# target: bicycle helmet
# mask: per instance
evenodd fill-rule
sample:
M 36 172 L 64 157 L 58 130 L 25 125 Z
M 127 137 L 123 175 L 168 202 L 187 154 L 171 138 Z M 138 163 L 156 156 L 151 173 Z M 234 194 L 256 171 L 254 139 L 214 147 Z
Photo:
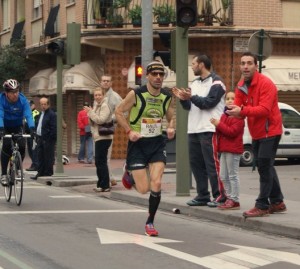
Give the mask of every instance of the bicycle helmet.
M 20 85 L 18 81 L 14 79 L 9 79 L 5 81 L 3 85 L 3 89 L 8 92 L 13 91 L 19 90 Z

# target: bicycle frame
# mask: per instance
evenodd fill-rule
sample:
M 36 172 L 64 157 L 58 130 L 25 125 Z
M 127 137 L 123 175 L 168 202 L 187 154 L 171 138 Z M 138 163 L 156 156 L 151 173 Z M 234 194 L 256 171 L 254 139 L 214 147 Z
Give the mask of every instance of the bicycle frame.
M 30 135 L 24 134 L 8 134 L 3 137 L 3 139 L 7 138 L 11 138 L 11 142 L 12 154 L 9 160 L 8 170 L 7 177 L 7 183 L 4 187 L 5 196 L 8 203 L 10 201 L 12 192 L 12 188 L 14 185 L 14 191 L 16 204 L 19 206 L 21 204 L 23 193 L 23 188 L 24 174 L 21 155 L 19 151 L 19 147 L 18 140 L 21 138 L 31 137 Z

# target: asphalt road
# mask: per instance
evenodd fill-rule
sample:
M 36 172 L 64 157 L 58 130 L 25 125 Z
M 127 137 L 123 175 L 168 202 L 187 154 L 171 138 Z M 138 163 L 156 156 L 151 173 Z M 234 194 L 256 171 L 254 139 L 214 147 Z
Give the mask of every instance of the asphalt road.
M 24 190 L 24 200 L 20 208 L 13 201 L 9 203 L 5 201 L 0 188 L 0 268 L 11 269 L 37 269 L 79 269 L 86 268 L 123 269 L 140 268 L 148 269 L 157 268 L 163 268 L 168 269 L 181 268 L 245 269 L 249 268 L 276 269 L 292 269 L 299 268 L 300 264 L 299 256 L 300 250 L 299 241 L 245 230 L 211 221 L 160 211 L 156 215 L 156 227 L 160 232 L 160 236 L 156 238 L 151 238 L 144 235 L 144 225 L 147 215 L 147 208 L 108 199 L 110 194 L 93 195 L 88 193 L 80 193 L 68 188 L 61 188 L 44 185 L 31 181 L 27 181 Z

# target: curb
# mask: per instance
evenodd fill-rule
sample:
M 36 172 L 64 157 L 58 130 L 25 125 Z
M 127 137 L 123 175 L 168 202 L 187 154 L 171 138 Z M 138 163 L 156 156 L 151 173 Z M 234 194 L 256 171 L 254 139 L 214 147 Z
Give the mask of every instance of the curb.
M 287 222 L 285 226 L 268 221 L 268 217 L 254 218 L 245 218 L 238 213 L 231 211 L 216 211 L 216 209 L 212 209 L 205 207 L 191 207 L 170 202 L 162 200 L 158 209 L 163 211 L 172 212 L 172 208 L 176 208 L 180 210 L 180 214 L 191 217 L 195 217 L 201 219 L 205 219 L 218 222 L 245 229 L 258 231 L 263 232 L 274 235 L 278 235 L 295 239 L 300 239 L 299 229 L 288 225 Z M 145 206 L 148 206 L 148 197 L 139 196 L 132 194 L 131 195 L 129 190 L 126 195 L 122 192 L 115 191 L 111 193 L 110 199 L 117 200 L 125 201 L 129 203 L 134 204 Z M 284 213 L 280 214 L 275 215 L 284 215 Z
M 58 176 L 59 177 L 53 176 L 49 177 L 39 177 L 37 180 L 38 183 L 56 187 L 69 187 L 83 185 L 96 184 L 97 180 L 96 178 L 86 177 L 72 177 L 68 176 L 64 177 Z

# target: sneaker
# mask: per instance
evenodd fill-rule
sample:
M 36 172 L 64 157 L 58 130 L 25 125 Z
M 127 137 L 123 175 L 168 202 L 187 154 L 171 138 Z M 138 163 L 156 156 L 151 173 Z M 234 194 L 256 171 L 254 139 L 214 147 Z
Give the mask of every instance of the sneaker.
M 186 205 L 193 206 L 207 206 L 207 201 L 200 201 L 193 199 L 191 200 L 190 200 L 186 202 L 188 204 Z
M 225 203 L 216 207 L 218 207 L 218 209 L 225 210 L 236 210 L 240 209 L 240 203 L 238 202 L 236 202 L 231 199 L 227 199 Z
M 110 192 L 111 188 L 103 188 L 102 187 L 101 192 Z
M 7 175 L 2 175 L 1 178 L 1 183 L 3 186 L 7 186 L 8 182 L 7 177 Z
M 279 213 L 283 212 L 287 210 L 286 205 L 285 206 L 284 202 L 278 202 L 280 203 L 275 203 L 270 205 L 269 208 L 269 213 L 271 214 L 275 213 Z
M 253 208 L 247 211 L 243 212 L 243 216 L 246 217 L 259 217 L 268 216 L 269 214 L 269 209 L 260 209 L 256 207 Z
M 93 189 L 95 192 L 110 192 L 111 189 L 109 188 L 103 188 L 97 187 Z
M 95 192 L 101 192 L 102 188 L 98 187 L 97 187 L 93 189 Z
M 125 163 L 124 168 L 123 167 L 124 173 L 122 178 L 122 182 L 125 188 L 127 189 L 131 189 L 134 184 L 134 181 L 132 176 L 128 171 L 126 167 L 126 165 Z
M 155 229 L 153 224 L 151 223 L 147 224 L 145 226 L 145 234 L 148 236 L 158 236 L 158 231 Z
M 218 206 L 223 204 L 226 200 L 226 197 L 219 195 L 221 196 L 219 196 L 212 201 L 207 203 L 207 206 L 210 207 L 218 207 Z

